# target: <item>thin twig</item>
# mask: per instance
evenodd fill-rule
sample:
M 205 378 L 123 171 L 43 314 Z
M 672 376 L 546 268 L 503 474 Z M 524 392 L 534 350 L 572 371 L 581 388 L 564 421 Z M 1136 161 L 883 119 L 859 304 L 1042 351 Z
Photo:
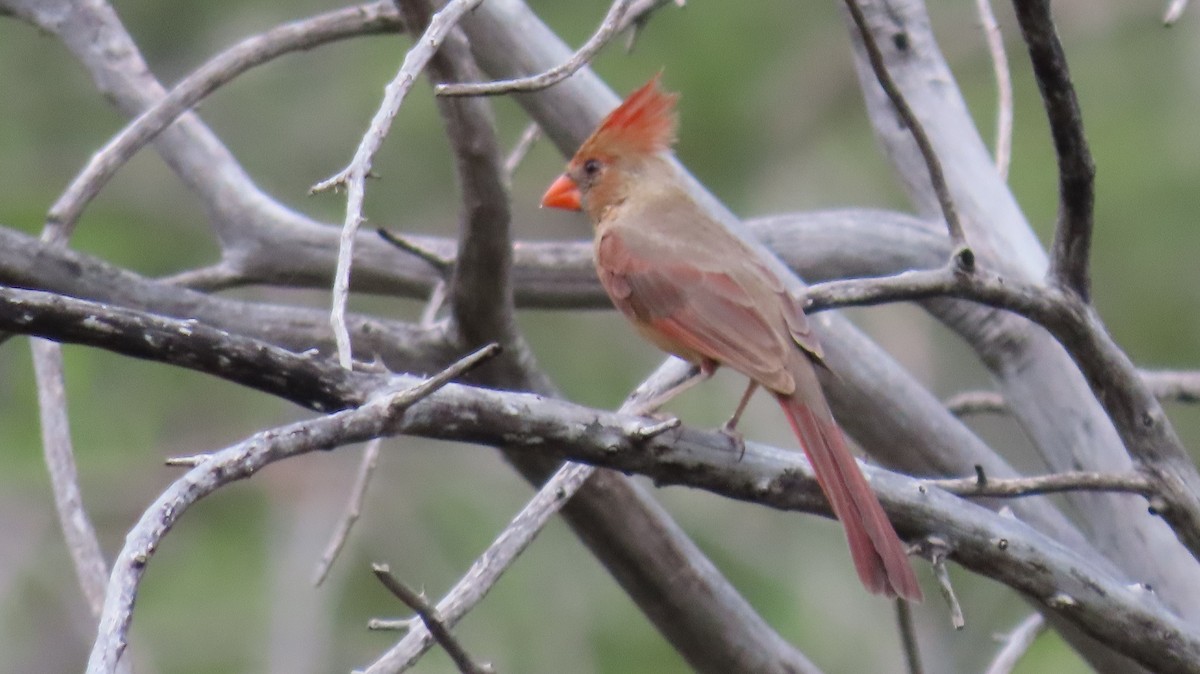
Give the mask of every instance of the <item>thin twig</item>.
M 446 623 L 451 627 L 473 608 L 551 519 L 583 486 L 596 470 L 594 466 L 577 463 L 566 463 L 544 484 L 530 501 L 439 603 L 438 608 Z M 432 645 L 429 635 L 410 623 L 407 635 L 367 669 L 367 674 L 379 674 L 402 671 L 410 666 Z M 672 386 L 676 378 L 672 368 L 660 367 L 627 398 L 618 411 L 626 414 L 637 413 L 645 396 Z M 629 435 L 647 440 L 678 424 L 677 420 L 666 428 L 663 423 L 631 429 Z M 396 623 L 374 620 L 375 629 L 395 629 L 400 626 Z
M 373 158 L 381 146 L 400 107 L 418 76 L 436 52 L 450 31 L 465 14 L 479 5 L 483 0 L 452 0 L 434 15 L 428 27 L 407 53 L 400 69 L 394 79 L 386 86 L 383 100 L 349 165 L 337 174 L 313 186 L 311 192 L 319 192 L 345 186 L 347 194 L 346 214 L 340 236 L 338 260 L 333 287 L 330 321 L 337 345 L 338 358 L 341 365 L 349 370 L 352 363 L 351 344 L 345 318 L 355 237 L 363 221 L 363 207 L 366 178 L 370 175 Z
M 681 423 L 680 419 L 676 418 L 670 418 L 660 422 L 649 425 L 636 430 L 633 434 L 638 440 L 649 440 L 666 432 L 680 427 Z
M 923 674 L 923 670 L 915 628 L 913 621 L 912 612 L 910 603 L 902 599 L 896 599 L 894 603 L 896 614 L 897 625 L 905 655 L 908 674 Z
M 444 280 L 439 279 L 430 292 L 429 296 L 422 311 L 419 321 L 419 325 L 423 328 L 428 329 L 432 329 L 436 322 L 439 313 L 446 302 L 448 291 L 448 283 Z
M 1013 125 L 1013 94 L 1011 76 L 1007 61 L 1003 38 L 991 5 L 989 0 L 976 0 L 979 16 L 993 66 L 997 89 L 997 111 L 995 153 L 995 162 L 997 170 L 1003 181 L 1007 181 L 1011 156 Z
M 164 465 L 171 467 L 195 467 L 211 459 L 212 453 L 202 453 L 194 455 L 169 457 L 164 460 Z
M 1166 402 L 1189 403 L 1200 403 L 1200 371 L 1153 371 L 1141 370 L 1140 375 L 1143 383 L 1158 400 Z M 952 414 L 960 417 L 976 414 L 1005 414 L 1009 412 L 1009 406 L 1001 393 L 993 391 L 964 391 L 948 397 L 943 403 Z
M 68 231 L 72 229 L 86 206 L 128 160 L 180 116 L 217 89 L 247 71 L 290 52 L 305 50 L 335 41 L 374 32 L 397 31 L 402 28 L 395 10 L 387 0 L 340 9 L 282 25 L 246 39 L 216 55 L 181 81 L 166 95 L 132 121 L 97 152 L 50 209 L 48 219 L 58 223 Z
M 228 332 L 194 320 L 180 320 L 100 302 L 93 302 L 49 293 L 0 286 L 0 329 L 49 338 L 55 341 L 86 344 L 131 357 L 151 359 L 221 377 L 268 393 L 317 411 L 337 410 L 361 404 L 363 392 L 387 382 L 386 378 L 377 374 L 346 370 L 326 359 L 295 353 L 260 340 Z
M 925 554 L 929 557 L 935 577 L 942 595 L 950 611 L 951 623 L 955 630 L 962 630 L 965 626 L 965 620 L 961 605 L 952 586 L 946 562 L 950 549 L 946 541 L 931 535 L 919 544 Z
M 785 510 L 828 513 L 828 506 L 814 483 L 810 466 L 794 453 L 749 443 L 742 462 L 731 456 L 726 438 L 685 430 L 676 437 L 637 441 L 632 435 L 646 420 L 589 409 L 536 395 L 454 386 L 404 414 L 388 432 L 507 447 L 514 453 L 543 459 L 584 461 L 626 472 L 643 474 L 662 484 L 684 484 L 726 496 Z M 890 513 L 898 516 L 897 524 L 919 536 L 943 531 L 954 546 L 956 559 L 968 569 L 994 578 L 1034 597 L 1045 597 L 1048 589 L 1061 590 L 1077 598 L 1077 604 L 1062 616 L 1111 645 L 1157 671 L 1177 671 L 1187 662 L 1200 662 L 1200 634 L 1171 614 L 1129 594 L 1107 565 L 1035 530 L 1020 521 L 1005 518 L 939 490 L 920 488 L 920 482 L 865 465 L 864 471 Z M 38 319 L 32 302 L 40 293 L 20 290 L 21 302 L 9 308 L 0 304 L 0 318 L 10 316 L 12 326 Z M 245 358 L 242 351 L 229 351 L 230 335 L 220 339 L 197 327 L 195 337 L 210 357 Z M 142 357 L 163 360 L 175 358 L 175 346 L 154 333 L 158 351 L 139 352 Z M 361 387 L 377 380 L 333 366 L 326 378 L 336 383 L 338 374 Z M 340 382 L 326 400 L 363 401 L 363 392 L 343 391 Z M 79 327 L 93 335 L 109 334 L 109 323 L 81 320 Z M 127 557 L 115 564 L 118 576 L 129 574 Z M 262 368 L 272 372 L 288 370 L 282 362 Z M 302 368 L 308 360 L 298 357 L 289 363 Z M 43 334 L 60 338 L 62 333 L 46 330 Z M 105 308 L 89 302 L 91 313 Z M 246 370 L 237 381 L 256 375 Z M 17 291 L 0 290 L 0 298 Z M 205 471 L 208 463 L 193 470 Z
M 595 469 L 588 465 L 569 463 L 561 468 L 538 492 L 438 604 L 437 609 L 444 625 L 451 628 L 487 594 L 499 578 L 528 546 L 549 520 L 591 476 Z M 366 669 L 364 674 L 376 674 L 404 671 L 432 646 L 434 639 L 426 625 L 411 625 L 406 636 Z
M 385 228 L 378 228 L 377 232 L 381 238 L 396 247 L 428 263 L 443 278 L 449 277 L 454 265 L 454 259 L 446 257 L 433 250 L 424 247 L 406 237 L 395 233 Z
M 686 6 L 686 0 L 635 0 L 631 5 L 628 12 L 629 31 L 625 46 L 626 53 L 632 53 L 639 36 L 648 22 L 653 11 L 669 3 L 673 3 L 677 7 L 682 8 Z
M 1186 403 L 1200 403 L 1200 371 L 1148 371 L 1144 370 L 1140 372 L 1142 380 L 1156 398 L 1167 401 Z
M 93 617 L 98 618 L 103 606 L 108 570 L 96 533 L 82 499 L 70 433 L 61 348 L 58 344 L 34 338 L 31 343 L 41 425 L 43 450 L 58 518 L 78 581 Z
M 479 664 L 474 662 L 464 648 L 452 634 L 442 620 L 435 607 L 431 606 L 423 595 L 414 591 L 392 574 L 387 564 L 372 564 L 372 571 L 382 584 L 395 596 L 415 612 L 435 640 L 448 654 L 462 674 L 494 674 L 495 670 L 489 663 Z
M 376 438 L 367 443 L 344 511 L 317 566 L 313 581 L 314 586 L 320 586 L 324 581 L 344 546 L 355 523 L 359 519 L 369 483 L 377 464 L 382 442 L 382 438 Z
M 492 385 L 527 388 L 534 368 L 517 365 L 520 361 L 532 365 L 533 361 L 516 325 L 511 278 L 513 248 L 511 238 L 511 201 L 499 143 L 489 101 L 476 98 L 437 98 L 436 103 L 453 156 L 461 210 L 456 254 L 446 293 L 453 333 L 464 346 L 493 340 L 506 348 L 505 357 L 487 372 L 479 373 L 483 377 L 496 377 Z M 425 72 L 432 82 L 461 82 L 477 79 L 481 76 L 464 34 L 456 29 L 448 35 L 442 47 L 430 60 Z M 397 0 L 397 5 L 407 25 L 418 29 L 431 20 L 433 4 L 430 0 Z
M 1014 0 L 1016 16 L 1027 46 L 1049 123 L 1057 157 L 1059 173 L 1059 214 L 1051 249 L 1050 277 L 1053 282 L 1076 293 L 1086 302 L 1090 299 L 1089 257 L 1094 215 L 1094 185 L 1095 167 L 1084 131 L 1080 107 L 1071 79 L 1065 54 L 1053 21 L 1049 0 Z
M 1004 639 L 1003 645 L 985 671 L 985 674 L 1011 674 L 1019 661 L 1036 639 L 1046 628 L 1046 622 L 1041 613 L 1034 612 L 1019 623 Z
M 159 546 L 162 539 L 191 505 L 225 485 L 251 476 L 270 463 L 296 455 L 368 440 L 389 432 L 394 422 L 407 409 L 498 352 L 494 343 L 463 358 L 436 375 L 404 390 L 376 395 L 367 403 L 359 407 L 261 432 L 242 442 L 217 452 L 173 482 L 142 515 L 126 537 L 124 546 L 115 561 L 109 580 L 97 638 L 88 663 L 87 674 L 107 674 L 113 671 L 127 644 L 128 631 L 132 622 L 134 605 L 147 564 Z
M 466 96 L 495 95 L 513 92 L 529 92 L 544 89 L 568 77 L 590 62 L 596 55 L 618 32 L 623 25 L 622 21 L 633 0 L 616 0 L 611 6 L 598 29 L 588 41 L 566 61 L 542 73 L 532 76 L 494 82 L 480 83 L 451 83 L 438 85 L 434 91 L 440 96 Z
M 957 257 L 967 263 L 974 258 L 958 254 L 967 245 L 962 226 L 945 178 L 941 163 L 924 129 L 889 73 L 881 51 L 856 0 L 845 0 L 846 5 L 859 31 L 873 70 L 880 85 L 889 98 L 917 145 L 927 167 L 932 185 L 947 225 L 952 247 Z
M 181 272 L 161 278 L 161 282 L 203 292 L 211 293 L 233 287 L 245 282 L 245 273 L 225 260 L 221 260 L 216 264 Z
M 1183 13 L 1186 9 L 1188 4 L 1188 0 L 1171 0 L 1165 13 L 1163 19 L 1165 27 L 1171 27 L 1181 18 Z
M 517 168 L 524 159 L 534 144 L 542 135 L 540 126 L 535 122 L 531 122 L 524 130 L 517 142 L 505 159 L 503 167 L 505 175 L 510 184 Z
M 1020 497 L 1072 491 L 1099 491 L 1140 494 L 1149 497 L 1156 494 L 1155 486 L 1147 477 L 1139 473 L 1108 473 L 1077 471 L 1031 477 L 978 480 L 978 477 L 953 479 L 929 480 L 924 483 L 962 496 L 979 497 Z
M 950 412 L 956 416 L 960 417 L 977 414 L 1006 414 L 1009 409 L 1002 393 L 992 391 L 964 391 L 946 398 L 943 403 Z
M 866 306 L 903 301 L 912 301 L 942 297 L 965 299 L 1014 312 L 1042 325 L 1053 332 L 1055 327 L 1062 327 L 1076 316 L 1080 308 L 1056 289 L 1001 276 L 983 269 L 976 269 L 970 274 L 961 273 L 961 265 L 951 264 L 937 269 L 909 271 L 891 276 L 865 279 L 844 279 L 813 284 L 806 289 L 806 312 L 853 306 Z
M 373 631 L 401 631 L 408 632 L 419 620 L 420 618 L 396 619 L 370 618 L 367 623 L 367 629 Z

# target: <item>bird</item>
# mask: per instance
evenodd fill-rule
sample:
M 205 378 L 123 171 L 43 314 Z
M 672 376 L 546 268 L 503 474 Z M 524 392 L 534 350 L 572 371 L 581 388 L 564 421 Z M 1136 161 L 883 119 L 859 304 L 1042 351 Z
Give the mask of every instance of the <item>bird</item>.
M 671 158 L 677 131 L 677 94 L 662 90 L 659 72 L 608 114 L 567 164 L 565 172 L 550 184 L 541 201 L 541 206 L 584 212 L 594 227 L 594 263 L 601 283 L 615 306 L 648 342 L 699 367 L 700 375 L 664 394 L 665 398 L 708 378 L 722 365 L 744 374 L 751 381 L 724 431 L 733 434 L 743 409 L 759 385 L 776 397 L 811 464 L 819 486 L 843 526 L 857 575 L 870 593 L 920 602 L 922 593 L 907 552 L 848 447 L 821 388 L 816 368 L 827 368 L 820 345 L 798 301 L 763 255 L 705 212 L 690 195 Z

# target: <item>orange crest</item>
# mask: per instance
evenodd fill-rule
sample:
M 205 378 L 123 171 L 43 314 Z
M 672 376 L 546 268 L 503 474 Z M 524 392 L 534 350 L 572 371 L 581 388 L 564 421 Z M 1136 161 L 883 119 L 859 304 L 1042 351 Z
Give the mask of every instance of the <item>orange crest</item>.
M 650 81 L 629 95 L 625 101 L 607 116 L 583 147 L 619 155 L 650 155 L 669 149 L 676 139 L 677 116 L 675 110 L 678 94 L 664 92 L 659 86 L 661 73 L 655 75 Z

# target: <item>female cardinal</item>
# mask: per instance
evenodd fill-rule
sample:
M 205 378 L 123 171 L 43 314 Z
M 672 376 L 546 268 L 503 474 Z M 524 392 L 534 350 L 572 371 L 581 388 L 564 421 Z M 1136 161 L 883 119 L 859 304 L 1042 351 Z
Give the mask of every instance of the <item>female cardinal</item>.
M 676 134 L 675 95 L 662 91 L 655 76 L 606 117 L 569 162 L 566 172 L 549 187 L 541 202 L 543 206 L 585 211 L 595 228 L 594 257 L 599 278 L 616 307 L 655 345 L 698 366 L 707 378 L 719 366 L 728 365 L 752 380 L 727 428 L 731 429 L 758 384 L 775 394 L 813 467 L 818 483 L 844 527 L 857 573 L 869 592 L 919 601 L 922 595 L 906 551 L 846 445 L 818 382 L 814 365 L 821 362 L 821 349 L 798 303 L 756 251 L 702 211 L 680 184 L 668 154 Z

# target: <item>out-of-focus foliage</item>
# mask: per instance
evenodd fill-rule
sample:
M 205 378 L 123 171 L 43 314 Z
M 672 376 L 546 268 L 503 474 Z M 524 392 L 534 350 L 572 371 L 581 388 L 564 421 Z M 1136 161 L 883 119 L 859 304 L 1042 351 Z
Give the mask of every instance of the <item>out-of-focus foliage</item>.
M 312 590 L 310 576 L 351 482 L 358 453 L 352 449 L 296 459 L 219 493 L 186 515 L 152 562 L 135 618 L 133 649 L 143 672 L 336 671 L 367 663 L 394 638 L 364 630 L 368 617 L 405 613 L 370 577 L 368 562 L 383 561 L 408 582 L 440 597 L 522 504 L 530 490 L 488 449 L 396 439 L 388 443 L 361 523 L 327 585 Z M 840 206 L 907 207 L 870 135 L 836 3 L 728 3 L 694 0 L 683 11 L 668 7 L 648 26 L 631 56 L 612 47 L 595 67 L 622 94 L 664 67 L 666 84 L 683 93 L 680 157 L 719 196 L 743 215 Z M 1055 3 L 1098 167 L 1095 297 L 1114 334 L 1138 362 L 1151 368 L 1200 365 L 1200 227 L 1200 137 L 1194 130 L 1200 103 L 1200 13 L 1193 11 L 1171 31 L 1160 27 L 1157 3 L 1080 0 Z M 70 404 L 84 494 L 109 555 L 119 547 L 125 529 L 174 475 L 161 458 L 213 449 L 305 413 L 277 401 L 192 373 L 69 346 L 67 353 Z M 858 588 L 837 528 L 829 522 L 755 508 L 694 491 L 666 490 L 659 494 L 683 525 L 772 624 L 829 672 L 901 671 L 890 607 Z M 309 185 L 344 166 L 408 44 L 408 37 L 365 38 L 283 58 L 238 80 L 204 102 L 200 112 L 264 189 L 291 206 L 327 220 L 341 221 L 341 198 L 306 196 Z M 564 526 L 556 522 L 457 631 L 470 652 L 508 672 L 667 672 L 687 669 Z M 79 671 L 92 641 L 90 621 L 57 530 L 40 455 L 35 398 L 25 339 L 8 339 L 0 348 L 0 670 L 35 672 Z M 122 122 L 59 43 L 12 19 L 0 22 L 0 224 L 34 232 L 56 194 Z M 148 275 L 168 274 L 212 261 L 217 251 L 198 203 L 150 151 L 124 170 L 84 217 L 73 245 Z M 419 87 L 402 111 L 375 168 L 383 179 L 369 183 L 368 213 L 374 224 L 452 236 L 457 205 L 447 148 L 427 87 Z M 521 318 L 541 363 L 574 400 L 611 408 L 659 359 L 608 312 L 524 312 Z M 117 7 L 158 77 L 172 83 L 220 48 L 276 23 L 330 8 L 321 2 L 166 3 L 128 0 Z M 979 671 L 997 647 L 992 635 L 1014 626 L 1029 609 L 1004 588 L 960 573 L 955 575 L 969 626 L 953 634 L 942 603 L 933 597 L 916 612 L 930 672 Z M 997 4 L 1017 88 L 1012 186 L 1035 227 L 1047 239 L 1056 212 L 1055 167 L 1039 99 L 1008 6 Z M 891 351 L 941 394 L 988 384 L 982 370 L 947 333 L 914 309 L 888 308 L 854 313 Z M 931 2 L 939 39 L 988 139 L 995 119 L 994 83 L 971 2 Z M 583 220 L 536 209 L 537 197 L 563 160 L 543 142 L 515 175 L 515 230 L 521 238 L 587 237 Z M 689 423 L 716 425 L 733 404 L 741 382 L 724 375 L 674 407 Z M 566 39 L 577 44 L 591 32 L 607 4 L 540 1 L 533 4 Z M 1084 665 L 1052 635 L 1042 637 L 1018 672 L 1085 671 Z M 742 426 L 755 438 L 790 445 L 776 412 L 760 399 Z M 1019 430 L 1009 421 L 984 421 L 978 428 L 1003 451 L 1020 447 Z M 501 99 L 494 102 L 503 137 L 512 143 L 525 122 L 515 103 Z M 1193 407 L 1169 410 L 1190 447 L 1200 446 L 1200 416 Z M 385 299 L 370 306 L 394 315 L 412 314 L 417 304 Z M 417 671 L 452 672 L 448 657 L 434 652 Z

